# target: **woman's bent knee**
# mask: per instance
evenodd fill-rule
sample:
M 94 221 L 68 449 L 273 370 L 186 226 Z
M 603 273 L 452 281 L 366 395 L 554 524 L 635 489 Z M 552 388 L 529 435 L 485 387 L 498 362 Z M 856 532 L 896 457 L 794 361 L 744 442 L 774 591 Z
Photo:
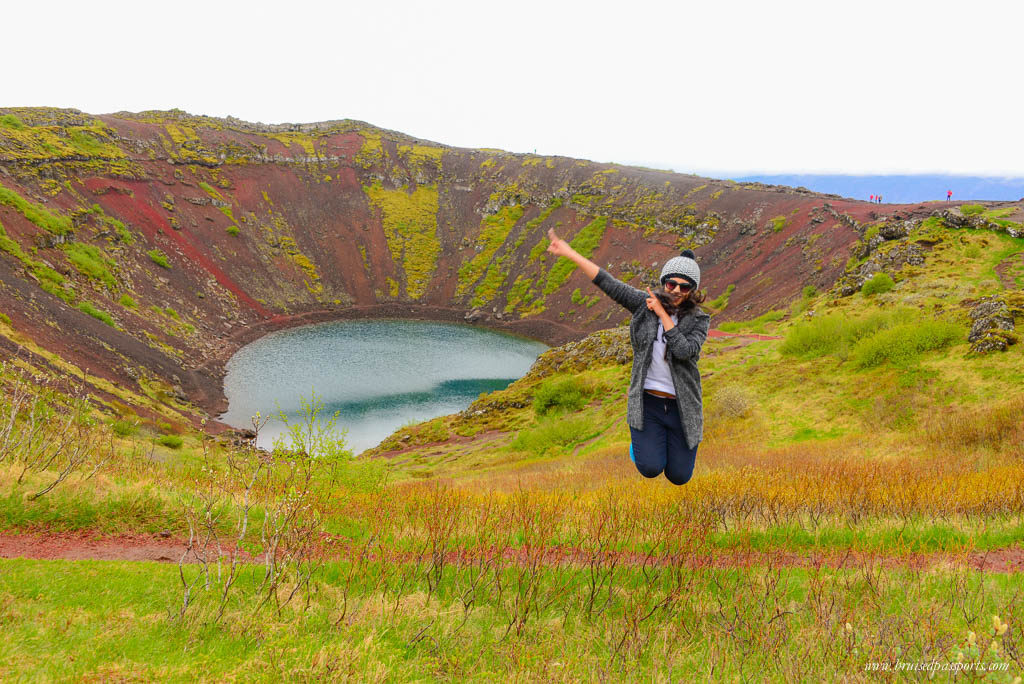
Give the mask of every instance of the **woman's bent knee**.
M 663 469 L 649 466 L 638 462 L 636 465 L 638 472 L 646 478 L 655 478 L 662 474 Z
M 666 469 L 665 476 L 672 484 L 679 486 L 684 485 L 692 479 L 692 469 L 689 473 L 681 474 L 669 473 Z

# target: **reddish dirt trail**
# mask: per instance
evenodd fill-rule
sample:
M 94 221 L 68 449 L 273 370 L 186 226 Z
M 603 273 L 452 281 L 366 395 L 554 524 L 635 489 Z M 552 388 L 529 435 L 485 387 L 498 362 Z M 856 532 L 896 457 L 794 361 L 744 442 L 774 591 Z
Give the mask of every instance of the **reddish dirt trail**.
M 693 568 L 708 567 L 722 568 L 759 566 L 846 569 L 878 566 L 888 569 L 913 569 L 962 568 L 995 573 L 1024 573 L 1024 546 L 959 554 L 944 552 L 916 553 L 892 555 L 867 552 L 834 550 L 806 552 L 780 550 L 766 551 L 728 549 L 708 554 L 685 554 L 670 561 Z M 35 533 L 16 534 L 0 533 L 0 558 L 179 562 L 185 551 L 184 539 L 152 535 L 114 535 L 102 537 L 76 533 L 41 534 Z M 540 556 L 541 562 L 547 565 L 587 565 L 595 557 L 591 551 L 570 547 L 550 547 L 543 549 L 514 548 L 502 550 L 501 555 L 508 561 L 527 562 Z M 630 552 L 604 553 L 602 565 L 640 566 L 647 560 L 643 554 Z M 346 544 L 335 542 L 326 544 L 323 550 L 327 558 L 357 555 L 358 548 L 350 554 Z M 479 562 L 479 553 L 463 551 L 448 551 L 445 562 L 456 563 L 474 558 Z M 411 553 L 395 554 L 395 560 L 416 560 Z M 488 555 L 492 556 L 500 552 L 492 548 Z
M 121 535 L 101 537 L 74 533 L 36 534 L 31 533 L 21 534 L 0 533 L 0 558 L 60 559 L 69 560 L 119 560 L 177 562 L 184 552 L 185 544 L 182 540 L 151 535 Z

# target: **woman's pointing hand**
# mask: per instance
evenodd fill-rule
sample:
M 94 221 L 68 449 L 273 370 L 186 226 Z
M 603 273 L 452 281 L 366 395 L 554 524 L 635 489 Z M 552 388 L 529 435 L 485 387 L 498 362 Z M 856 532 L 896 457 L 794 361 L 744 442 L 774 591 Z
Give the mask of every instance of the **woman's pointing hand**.
M 667 314 L 660 300 L 655 296 L 650 287 L 647 287 L 647 292 L 649 296 L 646 302 L 647 308 L 660 317 Z
M 557 237 L 553 229 L 548 229 L 548 237 L 551 243 L 547 249 L 547 251 L 557 256 L 561 256 L 568 257 L 573 251 L 569 244 L 565 241 Z

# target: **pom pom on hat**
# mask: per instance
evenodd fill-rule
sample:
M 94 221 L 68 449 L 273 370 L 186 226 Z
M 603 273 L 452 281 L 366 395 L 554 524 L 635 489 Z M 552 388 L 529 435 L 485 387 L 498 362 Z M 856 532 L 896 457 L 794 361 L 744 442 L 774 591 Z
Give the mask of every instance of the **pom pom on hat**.
M 695 259 L 695 255 L 693 251 L 689 249 L 684 249 L 678 257 L 674 257 L 666 262 L 662 270 L 659 282 L 664 283 L 669 277 L 679 277 L 689 281 L 694 290 L 699 289 L 700 277 L 700 269 Z

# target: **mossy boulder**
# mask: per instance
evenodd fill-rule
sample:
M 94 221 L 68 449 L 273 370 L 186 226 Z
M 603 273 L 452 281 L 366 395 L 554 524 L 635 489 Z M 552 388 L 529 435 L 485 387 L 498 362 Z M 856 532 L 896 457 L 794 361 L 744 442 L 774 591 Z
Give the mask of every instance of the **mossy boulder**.
M 967 340 L 972 343 L 971 351 L 977 353 L 987 353 L 993 351 L 1003 351 L 1009 346 L 1016 343 L 1018 338 L 1015 332 L 1015 323 L 1014 316 L 1006 302 L 1000 296 L 992 296 L 975 301 L 969 315 L 972 321 L 972 325 Z
M 547 351 L 536 360 L 525 378 L 532 380 L 538 380 L 558 372 L 576 372 L 601 366 L 626 364 L 632 361 L 633 356 L 628 327 L 620 327 L 598 331 L 584 338 Z

